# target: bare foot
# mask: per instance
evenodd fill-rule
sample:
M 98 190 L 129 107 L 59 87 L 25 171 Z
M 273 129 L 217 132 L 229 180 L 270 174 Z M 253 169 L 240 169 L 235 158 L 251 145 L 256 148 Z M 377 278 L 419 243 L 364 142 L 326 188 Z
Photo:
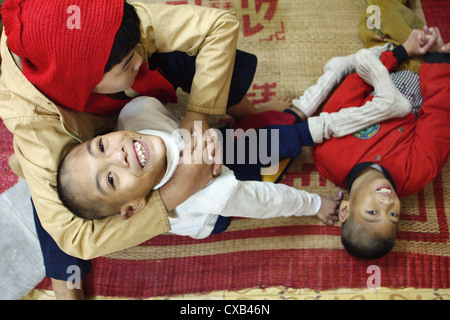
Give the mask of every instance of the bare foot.
M 292 99 L 283 97 L 275 97 L 270 100 L 264 103 L 258 104 L 260 105 L 255 106 L 257 112 L 270 111 L 283 111 L 292 107 Z

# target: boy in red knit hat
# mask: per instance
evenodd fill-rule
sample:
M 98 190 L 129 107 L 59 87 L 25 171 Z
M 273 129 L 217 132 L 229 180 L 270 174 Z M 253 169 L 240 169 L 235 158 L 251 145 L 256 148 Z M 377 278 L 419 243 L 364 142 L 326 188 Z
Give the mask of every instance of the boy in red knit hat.
M 182 128 L 191 129 L 194 121 L 202 121 L 206 131 L 206 115 L 227 113 L 238 118 L 255 112 L 245 95 L 252 81 L 256 66 L 256 56 L 236 50 L 239 28 L 239 21 L 232 12 L 197 6 L 172 6 L 156 4 L 127 3 L 123 0 L 6 0 L 1 7 L 4 30 L 1 39 L 2 73 L 0 107 L 0 115 L 8 129 L 14 134 L 14 155 L 10 160 L 10 165 L 16 173 L 27 180 L 35 208 L 35 219 L 48 276 L 53 279 L 53 286 L 58 298 L 75 293 L 66 290 L 67 266 L 78 265 L 82 277 L 89 271 L 90 263 L 82 259 L 89 259 L 141 243 L 158 234 L 169 231 L 168 212 L 207 184 L 214 174 L 220 174 L 220 165 L 181 165 L 170 183 L 152 194 L 148 204 L 138 219 L 125 223 L 115 218 L 100 222 L 76 218 L 60 203 L 55 189 L 57 167 L 61 158 L 75 145 L 114 128 L 118 113 L 124 105 L 137 95 L 153 96 L 164 102 L 176 102 L 175 88 L 179 87 L 190 93 Z M 280 99 L 276 101 L 284 108 L 285 100 Z

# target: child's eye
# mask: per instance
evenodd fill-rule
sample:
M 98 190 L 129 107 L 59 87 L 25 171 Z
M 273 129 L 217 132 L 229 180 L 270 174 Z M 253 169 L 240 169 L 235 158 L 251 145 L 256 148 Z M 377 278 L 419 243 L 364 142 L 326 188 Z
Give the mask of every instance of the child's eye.
M 398 217 L 400 216 L 396 213 L 390 213 L 390 216 L 394 217 Z
M 368 213 L 371 215 L 376 215 L 377 213 L 377 212 L 373 210 L 369 210 Z
M 107 179 L 109 184 L 113 187 L 114 187 L 114 179 L 111 172 L 110 174 L 109 172 Z
M 98 145 L 98 149 L 99 147 L 100 151 L 104 153 L 105 151 L 104 150 L 104 146 L 101 139 L 100 138 Z

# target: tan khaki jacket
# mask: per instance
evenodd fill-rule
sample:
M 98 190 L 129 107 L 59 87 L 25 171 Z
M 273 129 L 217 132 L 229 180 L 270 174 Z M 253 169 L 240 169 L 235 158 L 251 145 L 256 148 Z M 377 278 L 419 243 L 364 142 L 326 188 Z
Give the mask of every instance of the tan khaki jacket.
M 144 211 L 127 220 L 122 220 L 118 215 L 102 220 L 85 220 L 74 216 L 59 202 L 56 191 L 56 172 L 60 159 L 76 144 L 93 138 L 95 135 L 114 128 L 117 117 L 102 117 L 61 108 L 49 100 L 30 83 L 21 72 L 21 60 L 9 51 L 5 34 L 1 36 L 2 75 L 0 82 L 0 116 L 14 136 L 15 164 L 15 172 L 26 179 L 40 220 L 44 228 L 67 254 L 84 259 L 89 259 L 139 244 L 159 234 L 169 231 L 168 213 L 158 192 L 153 192 Z M 188 110 L 209 114 L 221 114 L 225 113 L 235 54 L 239 29 L 238 20 L 232 12 L 196 6 L 174 6 L 133 3 L 141 20 L 142 40 L 148 55 L 157 52 L 183 51 L 193 55 L 197 54 L 197 69 L 187 106 Z M 77 90 L 75 82 L 72 89 Z

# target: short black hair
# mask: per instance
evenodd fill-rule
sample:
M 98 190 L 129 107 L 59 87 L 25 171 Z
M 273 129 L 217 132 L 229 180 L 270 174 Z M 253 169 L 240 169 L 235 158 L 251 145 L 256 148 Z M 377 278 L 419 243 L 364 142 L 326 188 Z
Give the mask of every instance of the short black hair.
M 381 258 L 391 251 L 395 243 L 395 234 L 393 237 L 385 238 L 378 237 L 374 235 L 360 224 L 354 221 L 352 214 L 342 225 L 341 242 L 348 253 L 355 257 L 363 259 L 372 260 Z
M 77 201 L 75 201 L 76 198 L 63 180 L 65 175 L 66 168 L 65 164 L 67 156 L 63 157 L 59 164 L 57 172 L 57 185 L 56 183 L 58 198 L 66 208 L 75 215 L 82 218 L 88 218 L 85 208 L 82 208 Z
M 130 4 L 124 1 L 124 10 L 122 22 L 120 27 L 116 34 L 111 52 L 108 60 L 105 67 L 104 73 L 109 72 L 114 66 L 118 64 L 137 46 L 140 41 L 141 37 L 140 26 L 140 20 L 138 16 L 134 7 Z
M 102 219 L 107 216 L 102 215 L 106 212 L 115 212 L 112 205 L 105 202 L 90 203 L 87 199 L 84 199 L 72 189 L 72 185 L 68 179 L 67 173 L 69 169 L 66 164 L 69 153 L 63 157 L 59 164 L 57 171 L 57 184 L 56 186 L 58 197 L 62 204 L 73 214 L 78 217 L 91 220 L 96 219 Z

